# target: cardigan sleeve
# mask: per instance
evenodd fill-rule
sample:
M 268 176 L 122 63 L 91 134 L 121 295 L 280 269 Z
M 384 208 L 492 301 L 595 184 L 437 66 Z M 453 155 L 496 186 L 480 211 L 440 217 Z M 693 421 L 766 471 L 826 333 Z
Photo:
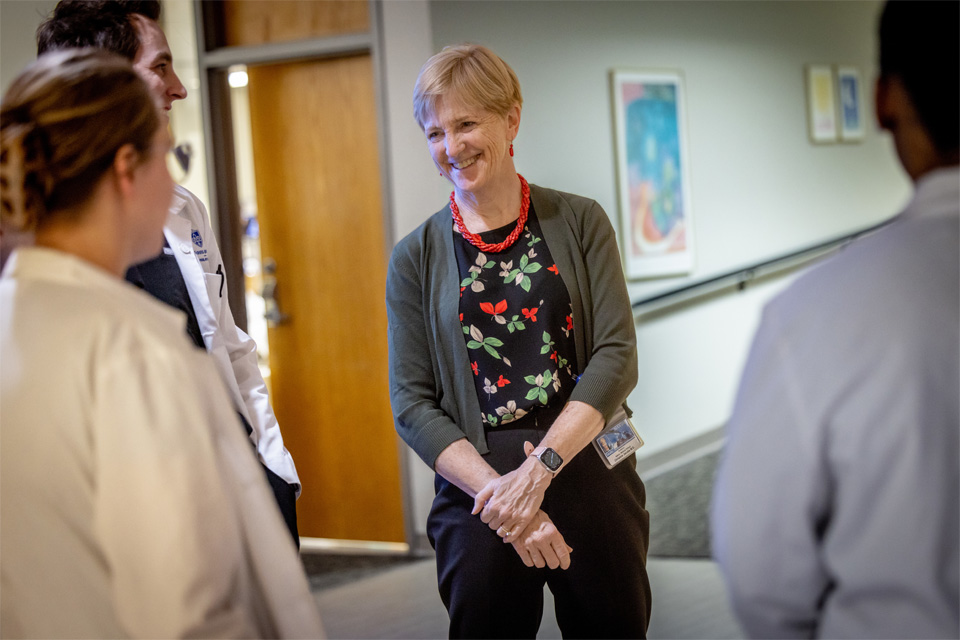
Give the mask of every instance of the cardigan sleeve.
M 604 210 L 595 201 L 587 200 L 585 210 L 578 216 L 582 255 L 587 277 L 588 295 L 584 296 L 584 314 L 593 319 L 583 327 L 591 332 L 586 344 L 592 345 L 588 358 L 588 363 L 569 399 L 587 403 L 601 412 L 608 420 L 636 385 L 638 378 L 638 365 L 635 327 L 614 230 Z
M 419 270 L 420 259 L 415 236 L 409 236 L 394 249 L 388 268 L 386 290 L 390 397 L 397 433 L 433 469 L 440 452 L 452 443 L 467 436 L 440 406 L 440 387 L 434 365 L 436 346 L 430 339 L 424 305 L 426 285 Z

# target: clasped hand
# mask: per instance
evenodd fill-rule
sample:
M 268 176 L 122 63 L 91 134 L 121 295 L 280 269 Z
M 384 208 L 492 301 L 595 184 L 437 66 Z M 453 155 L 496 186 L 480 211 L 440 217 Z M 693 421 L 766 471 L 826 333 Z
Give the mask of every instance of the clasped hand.
M 481 520 L 507 542 L 511 543 L 525 565 L 529 567 L 543 567 L 567 569 L 570 565 L 570 555 L 572 551 L 548 515 L 539 508 L 552 476 L 536 459 L 529 457 L 535 447 L 529 442 L 524 442 L 524 452 L 528 457 L 518 469 L 490 481 L 476 496 L 473 514 L 480 513 Z
M 567 545 L 563 537 L 545 512 L 538 510 L 535 514 L 533 520 L 523 532 L 511 543 L 526 566 L 542 568 L 546 566 L 552 569 L 568 569 L 570 565 L 572 548 Z
M 529 456 L 534 446 L 528 442 L 524 442 L 524 449 L 528 456 L 525 461 L 515 470 L 492 480 L 475 496 L 475 502 L 472 514 L 480 514 L 481 520 L 485 523 L 507 542 L 514 542 L 523 531 L 531 524 L 543 501 L 545 492 L 553 477 L 538 460 Z

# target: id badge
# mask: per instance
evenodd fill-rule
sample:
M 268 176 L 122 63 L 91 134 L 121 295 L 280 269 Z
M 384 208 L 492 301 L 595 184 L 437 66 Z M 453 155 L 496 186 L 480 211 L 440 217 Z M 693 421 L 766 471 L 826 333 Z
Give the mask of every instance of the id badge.
M 644 444 L 622 406 L 616 411 L 601 433 L 593 440 L 593 444 L 598 454 L 608 469 L 612 468 L 635 452 Z

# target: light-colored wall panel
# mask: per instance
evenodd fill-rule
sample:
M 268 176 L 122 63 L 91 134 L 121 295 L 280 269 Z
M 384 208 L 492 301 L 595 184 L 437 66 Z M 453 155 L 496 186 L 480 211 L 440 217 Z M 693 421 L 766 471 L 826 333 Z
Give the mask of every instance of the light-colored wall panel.
M 56 0 L 2 0 L 0 4 L 0 93 L 5 94 L 9 85 L 23 69 L 28 64 L 36 58 L 36 42 L 35 35 L 37 26 L 51 13 L 56 4 Z

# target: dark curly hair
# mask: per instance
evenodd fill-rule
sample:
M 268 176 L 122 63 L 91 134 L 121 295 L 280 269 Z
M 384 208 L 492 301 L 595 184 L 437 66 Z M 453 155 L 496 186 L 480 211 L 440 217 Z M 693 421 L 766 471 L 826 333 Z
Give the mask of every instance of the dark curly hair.
M 39 55 L 51 50 L 66 48 L 89 47 L 106 50 L 133 61 L 141 43 L 138 34 L 130 20 L 130 15 L 141 15 L 156 22 L 161 16 L 160 0 L 61 0 L 56 6 L 51 16 L 38 27 L 36 35 Z

